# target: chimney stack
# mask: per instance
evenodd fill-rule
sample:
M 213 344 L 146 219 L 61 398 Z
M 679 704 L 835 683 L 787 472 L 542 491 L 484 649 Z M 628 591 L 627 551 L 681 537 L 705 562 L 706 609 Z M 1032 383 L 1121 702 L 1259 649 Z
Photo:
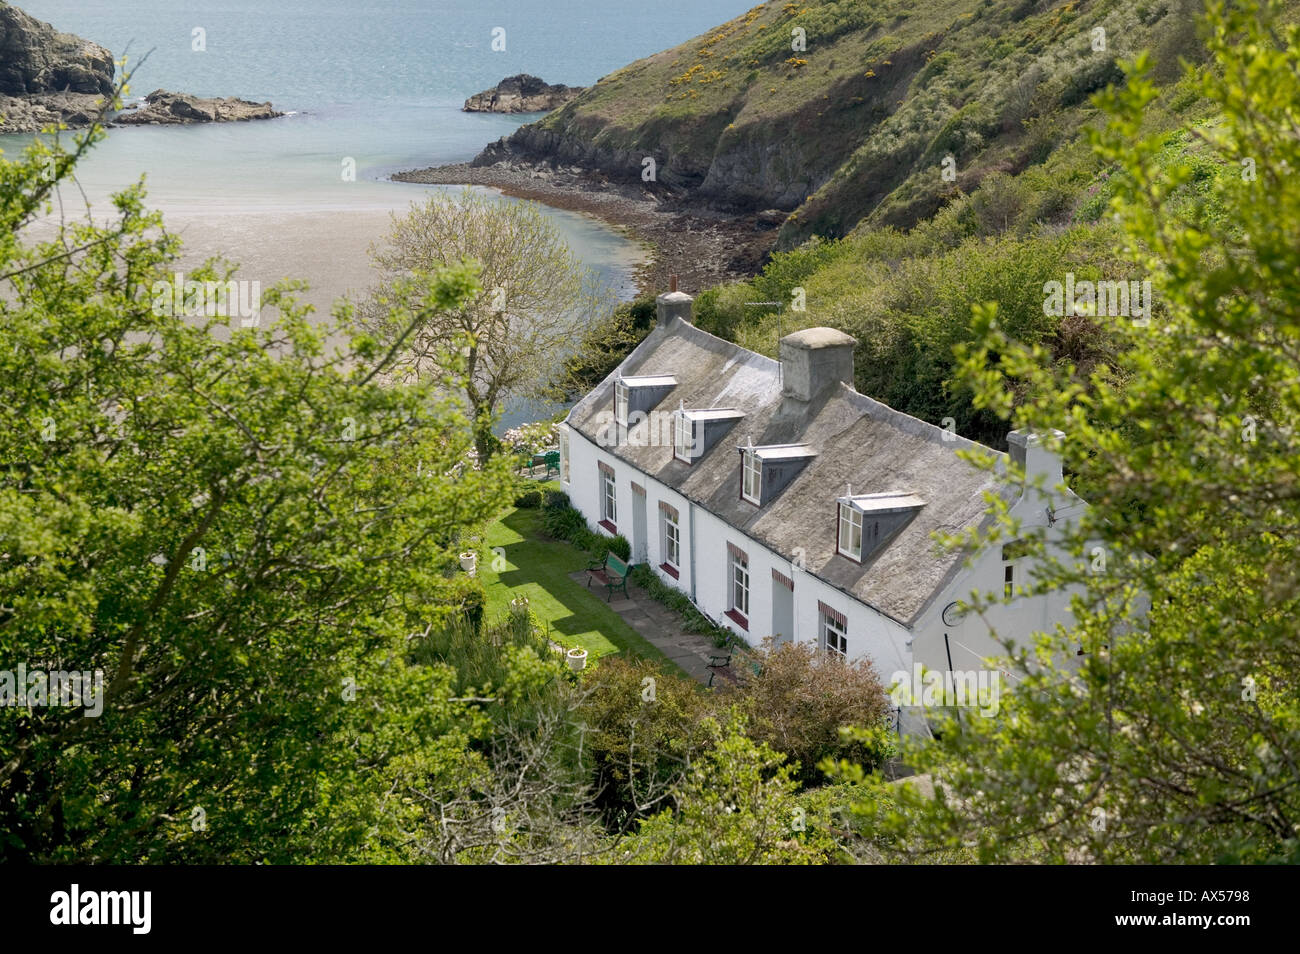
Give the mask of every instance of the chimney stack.
M 1059 430 L 1052 429 L 1044 432 L 1021 430 L 1011 431 L 1007 436 L 1010 460 L 1024 469 L 1027 484 L 1032 485 L 1040 478 L 1042 493 L 1050 495 L 1063 480 L 1063 468 L 1059 445 L 1065 438 L 1065 434 Z
M 839 383 L 854 387 L 854 351 L 857 341 L 851 336 L 832 328 L 818 327 L 803 330 L 783 337 L 779 343 L 779 355 L 782 377 L 782 393 L 784 397 L 806 402 L 814 400 L 829 386 Z
M 676 282 L 674 277 L 674 290 L 657 296 L 656 301 L 656 313 L 657 323 L 661 326 L 670 325 L 674 318 L 679 317 L 688 324 L 692 322 L 692 296 L 675 289 Z

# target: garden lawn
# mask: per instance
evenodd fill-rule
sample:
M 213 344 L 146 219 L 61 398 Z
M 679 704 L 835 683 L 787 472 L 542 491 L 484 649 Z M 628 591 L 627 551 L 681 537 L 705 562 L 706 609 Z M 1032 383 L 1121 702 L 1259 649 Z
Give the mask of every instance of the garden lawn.
M 569 579 L 569 574 L 584 569 L 590 561 L 587 554 L 566 542 L 546 538 L 541 530 L 542 512 L 539 508 L 511 508 L 487 529 L 479 560 L 479 574 L 487 595 L 486 620 L 494 620 L 508 613 L 510 601 L 522 594 L 528 597 L 531 612 L 553 640 L 566 648 L 581 647 L 587 649 L 589 660 L 615 653 L 652 660 L 676 672 L 681 669 L 631 627 L 605 602 L 605 590 Z

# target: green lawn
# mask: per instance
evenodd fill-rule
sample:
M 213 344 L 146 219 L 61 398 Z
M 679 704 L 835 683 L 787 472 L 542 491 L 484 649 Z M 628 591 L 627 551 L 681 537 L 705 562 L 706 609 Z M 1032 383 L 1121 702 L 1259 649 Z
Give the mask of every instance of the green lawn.
M 540 531 L 542 510 L 512 508 L 488 528 L 479 560 L 479 574 L 487 595 L 486 619 L 494 620 L 507 613 L 510 601 L 522 593 L 528 597 L 532 614 L 549 630 L 550 638 L 567 648 L 578 646 L 587 649 L 590 659 L 615 653 L 650 659 L 677 671 L 681 669 L 621 619 L 606 603 L 604 590 L 571 580 L 567 574 L 584 569 L 589 561 L 588 555 L 566 542 L 546 539 Z M 504 550 L 505 566 L 493 570 L 494 560 L 499 563 L 495 547 Z

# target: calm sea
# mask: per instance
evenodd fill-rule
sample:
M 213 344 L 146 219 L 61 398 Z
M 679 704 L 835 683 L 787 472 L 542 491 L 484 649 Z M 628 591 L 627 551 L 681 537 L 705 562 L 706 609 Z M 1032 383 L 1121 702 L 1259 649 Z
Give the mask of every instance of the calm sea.
M 137 69 L 130 86 L 133 99 L 159 88 L 205 96 L 233 96 L 272 103 L 290 116 L 269 122 L 115 129 L 79 168 L 78 178 L 95 203 L 145 174 L 152 204 L 171 217 L 253 209 L 272 212 L 403 209 L 429 187 L 386 181 L 394 171 L 468 160 L 487 144 L 535 117 L 461 113 L 463 100 L 507 76 L 526 71 L 555 84 L 586 85 L 632 61 L 684 41 L 747 10 L 755 0 L 274 0 L 227 0 L 205 3 L 162 0 L 29 0 L 16 5 L 56 28 L 98 42 Z M 640 249 L 617 232 L 576 213 L 550 210 L 571 248 L 625 298 L 633 293 L 631 272 Z M 14 152 L 28 137 L 0 136 L 0 148 Z M 343 181 L 343 160 L 355 161 L 356 182 Z
M 510 75 L 527 71 L 550 81 L 584 86 L 631 61 L 683 41 L 746 10 L 753 0 L 298 0 L 228 0 L 209 4 L 166 0 L 28 0 L 17 5 L 59 29 L 89 38 L 139 66 L 131 87 L 136 98 L 158 88 L 271 102 L 293 116 L 273 122 L 175 128 L 116 129 L 80 173 L 84 183 L 111 188 L 147 172 L 150 192 L 166 207 L 221 205 L 234 199 L 295 208 L 389 207 L 410 188 L 382 181 L 395 170 L 468 160 L 483 146 L 534 117 L 460 113 L 464 99 Z M 348 156 L 358 163 L 355 189 L 342 182 L 341 163 Z M 194 51 L 195 30 L 202 30 L 206 50 Z M 496 30 L 504 40 L 504 51 L 492 50 Z

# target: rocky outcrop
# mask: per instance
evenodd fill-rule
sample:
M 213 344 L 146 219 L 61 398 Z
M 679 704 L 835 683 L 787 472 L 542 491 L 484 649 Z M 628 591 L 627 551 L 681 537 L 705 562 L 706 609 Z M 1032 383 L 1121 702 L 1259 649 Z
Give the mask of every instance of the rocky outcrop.
M 549 111 L 560 107 L 584 91 L 585 87 L 572 87 L 561 84 L 548 84 L 539 78 L 528 74 L 520 74 L 502 80 L 496 87 L 476 94 L 465 101 L 463 111 L 474 112 L 519 113 Z
M 98 113 L 104 98 L 113 92 L 115 70 L 112 54 L 103 47 L 71 34 L 63 33 L 8 4 L 0 2 L 0 116 L 5 120 L 0 126 L 2 132 L 33 132 L 48 124 L 62 122 L 70 126 L 85 125 Z
M 0 3 L 0 132 L 6 133 L 36 132 L 47 126 L 61 123 L 69 127 L 87 126 L 101 114 L 106 98 L 113 94 L 115 69 L 111 51 L 72 34 L 62 33 L 5 2 Z M 284 114 L 275 111 L 269 103 L 255 103 L 235 98 L 207 99 L 157 89 L 146 97 L 144 105 L 117 115 L 112 125 L 207 123 L 273 118 Z
M 181 124 L 240 121 L 275 118 L 284 114 L 274 110 L 269 102 L 257 103 L 235 98 L 203 98 L 162 90 L 156 90 L 146 96 L 144 105 L 122 113 L 114 120 L 114 125 Z
M 44 93 L 110 94 L 113 89 L 114 65 L 111 53 L 103 47 L 70 34 L 56 32 L 54 28 L 5 3 L 0 3 L 0 93 L 11 96 Z

